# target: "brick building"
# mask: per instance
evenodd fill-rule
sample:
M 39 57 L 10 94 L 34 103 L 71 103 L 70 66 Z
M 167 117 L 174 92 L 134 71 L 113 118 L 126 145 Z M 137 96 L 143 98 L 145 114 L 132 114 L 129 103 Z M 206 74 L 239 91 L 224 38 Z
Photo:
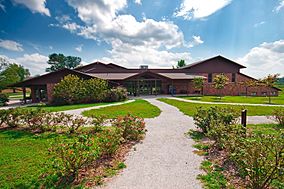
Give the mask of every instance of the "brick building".
M 107 80 L 113 85 L 120 86 L 127 88 L 129 95 L 137 96 L 142 95 L 175 94 L 186 94 L 191 95 L 201 92 L 194 89 L 193 78 L 204 78 L 204 86 L 202 91 L 204 95 L 214 95 L 218 94 L 235 96 L 246 94 L 256 96 L 265 96 L 269 93 L 273 96 L 277 96 L 279 88 L 253 87 L 246 88 L 242 83 L 248 80 L 255 80 L 255 79 L 240 72 L 240 70 L 246 67 L 221 56 L 217 56 L 212 58 L 190 64 L 184 67 L 176 69 L 149 69 L 148 66 L 142 66 L 138 69 L 130 69 L 112 63 L 106 64 L 99 62 L 92 63 L 72 70 L 70 69 L 63 69 L 58 71 L 45 74 L 44 75 L 28 79 L 20 83 L 15 84 L 16 87 L 22 87 L 24 92 L 27 87 L 31 89 L 31 97 L 33 102 L 46 101 L 52 101 L 53 86 L 57 83 L 66 75 L 73 74 L 85 79 L 96 78 Z M 218 74 L 224 74 L 230 79 L 224 90 L 218 91 L 213 87 L 213 77 Z

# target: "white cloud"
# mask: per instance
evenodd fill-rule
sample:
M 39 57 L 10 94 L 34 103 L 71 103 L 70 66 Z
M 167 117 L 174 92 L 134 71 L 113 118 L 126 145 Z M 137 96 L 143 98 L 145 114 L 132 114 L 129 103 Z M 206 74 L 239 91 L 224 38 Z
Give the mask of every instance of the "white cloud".
M 201 38 L 200 36 L 195 36 L 195 35 L 191 37 L 193 38 L 192 41 L 189 42 L 187 46 L 187 47 L 191 48 L 198 45 L 205 43 L 204 42 Z
M 0 9 L 5 12 L 5 7 L 2 0 L 0 0 Z
M 142 0 L 134 0 L 135 3 L 141 5 L 142 5 L 142 1 L 141 3 Z
M 182 17 L 186 20 L 195 19 L 200 19 L 205 18 L 213 14 L 226 6 L 231 3 L 231 0 L 187 0 L 183 0 L 182 5 L 181 3 L 180 7 L 174 14 L 175 17 Z
M 278 13 L 283 7 L 284 9 L 284 0 L 280 0 L 278 5 L 274 8 L 273 12 L 277 12 Z
M 269 74 L 273 74 L 280 73 L 283 77 L 284 75 L 284 40 L 280 40 L 278 41 L 267 43 L 266 41 L 257 47 L 252 48 L 244 57 L 238 59 L 238 63 L 239 62 L 249 67 L 246 69 L 244 69 L 245 72 L 257 78 L 263 77 Z
M 48 8 L 46 8 L 46 0 L 13 0 L 14 3 L 23 5 L 27 7 L 27 8 L 31 10 L 32 13 L 39 13 L 47 16 L 51 16 L 50 13 L 50 12 Z
M 80 44 L 79 46 L 75 48 L 76 51 L 81 52 L 82 52 L 82 50 L 83 44 Z
M 62 27 L 72 32 L 74 32 L 82 27 L 77 24 L 73 22 L 71 23 L 66 23 L 62 25 Z
M 266 23 L 265 21 L 261 21 L 261 22 L 254 24 L 255 29 L 256 28 Z
M 0 48 L 2 48 L 13 51 L 23 51 L 22 44 L 19 43 L 11 40 L 4 40 L 0 39 Z
M 121 65 L 128 67 L 134 68 L 138 68 L 138 66 L 144 64 L 148 65 L 152 68 L 162 67 L 167 68 L 171 67 L 172 65 L 176 65 L 178 60 L 183 59 L 187 62 L 193 61 L 192 60 L 192 59 L 189 52 L 176 53 L 165 50 L 158 50 L 154 48 L 149 48 L 146 46 L 133 46 L 129 44 L 125 43 L 123 43 L 119 40 L 113 40 L 112 45 L 113 49 L 109 51 L 110 56 L 108 57 L 104 57 L 103 56 L 102 61 L 107 62 L 111 62 L 118 63 Z

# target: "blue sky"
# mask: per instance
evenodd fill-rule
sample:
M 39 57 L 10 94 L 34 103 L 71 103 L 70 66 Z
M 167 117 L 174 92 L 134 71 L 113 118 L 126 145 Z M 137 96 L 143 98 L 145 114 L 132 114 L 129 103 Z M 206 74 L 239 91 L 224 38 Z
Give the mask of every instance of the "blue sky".
M 162 67 L 170 67 L 176 64 L 177 60 L 184 59 L 189 63 L 221 54 L 248 67 L 244 72 L 256 77 L 262 77 L 270 73 L 279 73 L 284 76 L 284 0 L 179 0 L 175 1 L 157 0 L 57 0 L 0 0 L 0 55 L 14 62 L 21 64 L 30 69 L 33 74 L 42 74 L 47 66 L 48 55 L 52 53 L 62 53 L 81 57 L 84 65 L 97 60 L 105 62 L 111 62 L 125 66 L 135 68 L 142 64 L 146 64 L 153 68 Z

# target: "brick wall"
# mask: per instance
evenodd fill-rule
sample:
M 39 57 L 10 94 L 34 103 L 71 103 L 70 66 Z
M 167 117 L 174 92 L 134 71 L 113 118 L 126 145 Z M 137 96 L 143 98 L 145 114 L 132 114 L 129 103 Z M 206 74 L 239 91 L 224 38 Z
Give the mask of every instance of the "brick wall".
M 47 93 L 48 103 L 51 103 L 53 99 L 53 91 L 55 84 L 53 83 L 48 83 L 47 86 Z

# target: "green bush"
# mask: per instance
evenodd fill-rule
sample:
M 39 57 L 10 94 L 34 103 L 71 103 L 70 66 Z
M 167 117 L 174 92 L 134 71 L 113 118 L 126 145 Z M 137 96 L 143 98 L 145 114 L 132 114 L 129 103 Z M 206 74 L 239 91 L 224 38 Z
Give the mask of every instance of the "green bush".
M 108 128 L 107 129 L 103 129 L 99 132 L 97 134 L 97 141 L 98 145 L 100 148 L 102 155 L 110 156 L 114 154 L 117 150 L 122 141 L 122 136 L 120 130 L 116 128 L 112 129 Z
M 203 108 L 199 107 L 201 108 L 198 108 L 196 113 L 193 117 L 196 126 L 201 129 L 204 133 L 207 133 L 211 128 L 211 126 L 213 123 L 217 125 L 220 124 L 224 124 L 225 126 L 231 124 L 236 123 L 239 116 L 239 112 L 232 108 L 211 107 L 209 109 Z
M 133 116 L 129 114 L 123 117 L 119 117 L 113 120 L 113 125 L 121 130 L 123 139 L 127 141 L 138 141 L 142 139 L 146 131 L 145 128 L 145 123 L 143 119 L 136 116 Z
M 2 106 L 6 105 L 7 102 L 9 102 L 8 95 L 3 93 L 0 93 L 0 106 Z
M 237 164 L 240 169 L 241 174 L 248 178 L 249 186 L 251 188 L 264 189 L 269 187 L 273 181 L 279 180 L 284 183 L 284 137 L 283 133 L 279 133 L 275 135 L 266 135 L 258 133 L 250 133 L 245 137 L 240 137 L 237 144 L 235 149 L 231 153 L 232 158 Z
M 55 85 L 53 95 L 53 103 L 57 105 L 68 104 L 84 103 L 99 102 L 103 100 L 104 94 L 108 87 L 108 85 L 107 81 L 100 79 L 95 78 L 93 79 L 86 80 L 82 79 L 77 76 L 73 75 L 67 75 L 59 83 Z
M 284 107 L 283 109 L 279 109 L 275 110 L 272 112 L 272 116 L 268 117 L 271 119 L 277 122 L 280 126 L 284 126 Z
M 114 88 L 106 91 L 104 99 L 105 102 L 112 102 L 123 101 L 127 99 L 127 90 L 125 88 L 121 87 L 116 87 L 118 88 Z

